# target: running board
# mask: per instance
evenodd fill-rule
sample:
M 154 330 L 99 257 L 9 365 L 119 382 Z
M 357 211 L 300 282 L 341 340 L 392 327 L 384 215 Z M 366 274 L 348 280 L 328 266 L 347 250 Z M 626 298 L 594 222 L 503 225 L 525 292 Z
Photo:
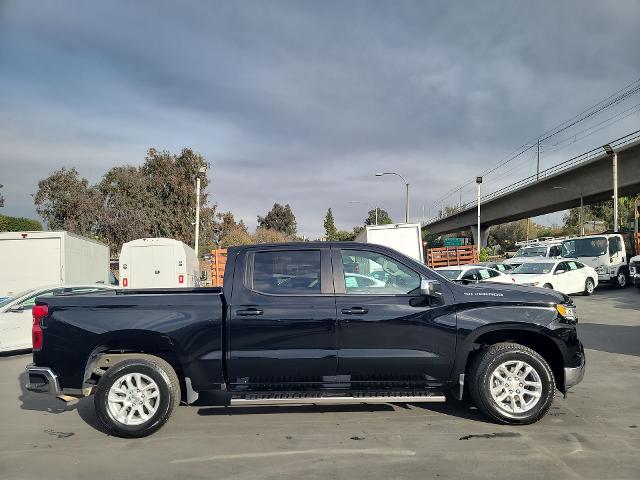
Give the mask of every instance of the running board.
M 289 405 L 312 404 L 322 405 L 343 404 L 368 404 L 391 403 L 437 403 L 446 401 L 445 396 L 438 392 L 411 392 L 407 393 L 401 392 L 358 392 L 351 395 L 331 395 L 315 393 L 284 393 L 267 392 L 263 393 L 248 393 L 240 397 L 233 397 L 230 401 L 230 405 Z

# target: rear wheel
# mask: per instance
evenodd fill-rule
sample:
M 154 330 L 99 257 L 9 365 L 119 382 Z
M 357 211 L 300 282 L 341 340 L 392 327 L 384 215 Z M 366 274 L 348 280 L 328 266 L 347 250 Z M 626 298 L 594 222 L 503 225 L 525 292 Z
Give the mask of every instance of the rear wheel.
M 498 422 L 508 424 L 528 424 L 536 422 L 546 414 L 552 404 L 555 390 L 555 382 L 552 370 L 544 358 L 534 351 L 524 346 L 513 343 L 500 343 L 489 347 L 479 353 L 470 370 L 471 381 L 469 387 L 470 394 L 476 405 L 485 415 Z
M 590 278 L 586 278 L 585 285 L 584 294 L 588 296 L 592 295 L 594 293 L 595 285 L 594 280 Z
M 102 377 L 98 385 L 94 400 L 97 415 L 100 420 L 110 431 L 119 436 L 132 438 L 147 436 L 161 428 L 167 421 L 180 402 L 180 389 L 179 380 L 173 368 L 165 361 L 156 357 L 147 357 L 143 359 L 131 359 L 120 362 L 108 369 Z

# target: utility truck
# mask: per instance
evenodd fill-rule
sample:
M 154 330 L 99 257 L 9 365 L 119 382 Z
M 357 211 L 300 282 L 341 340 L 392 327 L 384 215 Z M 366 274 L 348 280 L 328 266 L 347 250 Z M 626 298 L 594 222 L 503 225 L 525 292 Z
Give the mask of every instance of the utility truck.
M 124 243 L 121 249 L 119 260 L 120 278 L 120 287 L 125 288 L 170 288 L 193 287 L 199 286 L 199 266 L 195 250 L 178 240 L 166 238 L 143 238 Z
M 594 268 L 598 274 L 598 282 L 611 282 L 621 289 L 629 285 L 630 275 L 630 259 L 637 253 L 634 241 L 631 234 L 611 233 L 604 233 L 565 240 L 562 244 L 562 257 L 569 258 L 574 258 L 585 264 Z
M 25 232 L 0 232 L 0 258 L 2 262 L 0 269 L 0 297 L 12 297 L 24 291 L 43 286 L 54 286 L 66 284 L 110 284 L 109 247 L 97 241 L 63 231 L 27 231 Z

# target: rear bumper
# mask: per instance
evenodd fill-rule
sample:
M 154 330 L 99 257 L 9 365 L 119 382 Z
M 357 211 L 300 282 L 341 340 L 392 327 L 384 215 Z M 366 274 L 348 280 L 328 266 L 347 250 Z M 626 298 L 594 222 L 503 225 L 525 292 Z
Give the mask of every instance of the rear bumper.
M 27 370 L 29 381 L 25 386 L 26 389 L 33 392 L 41 393 L 45 393 L 53 395 L 60 395 L 62 392 L 60 388 L 58 377 L 49 367 L 37 367 L 32 364 L 27 366 L 26 370 Z
M 564 368 L 564 375 L 565 391 L 581 382 L 584 378 L 586 361 L 585 359 L 584 350 L 582 345 L 580 345 L 581 355 L 582 358 L 580 366 L 576 367 Z

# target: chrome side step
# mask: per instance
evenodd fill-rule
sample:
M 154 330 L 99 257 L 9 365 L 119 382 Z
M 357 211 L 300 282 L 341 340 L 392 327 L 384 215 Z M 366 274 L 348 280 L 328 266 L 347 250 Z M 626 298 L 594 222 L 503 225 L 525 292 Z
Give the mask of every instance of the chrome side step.
M 321 405 L 344 404 L 417 403 L 437 403 L 446 402 L 444 394 L 433 392 L 357 392 L 352 395 L 328 395 L 324 393 L 280 393 L 270 392 L 268 393 L 248 393 L 240 397 L 233 397 L 230 401 L 230 405 L 290 405 L 313 404 Z

